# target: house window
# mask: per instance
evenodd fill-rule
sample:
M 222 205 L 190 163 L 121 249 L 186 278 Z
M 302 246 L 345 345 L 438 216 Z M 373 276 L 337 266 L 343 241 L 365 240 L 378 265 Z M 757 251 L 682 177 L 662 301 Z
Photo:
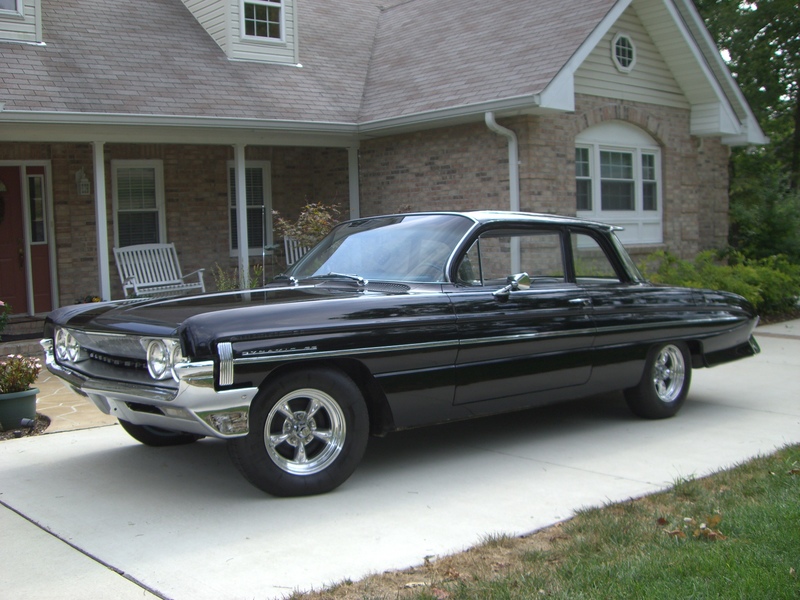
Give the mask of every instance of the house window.
M 28 194 L 30 229 L 30 241 L 32 244 L 47 243 L 46 230 L 44 184 L 44 175 L 27 175 L 28 187 Z
M 636 50 L 633 42 L 631 38 L 624 34 L 617 34 L 612 41 L 612 58 L 615 65 L 619 71 L 627 73 L 633 70 L 636 60 Z
M 283 26 L 284 13 L 282 0 L 251 0 L 242 2 L 242 30 L 244 37 L 267 40 L 283 40 L 284 24 Z
M 586 130 L 578 137 L 575 151 L 576 207 L 578 216 L 622 226 L 626 229 L 619 236 L 627 243 L 661 243 L 663 239 L 661 191 L 662 187 L 660 170 L 661 152 L 657 143 L 643 131 L 630 125 L 619 123 L 605 123 Z
M 248 162 L 245 168 L 245 182 L 247 221 L 247 231 L 249 254 L 254 255 L 261 255 L 263 248 L 272 244 L 272 216 L 269 179 L 269 163 L 252 163 Z M 239 247 L 238 238 L 238 225 L 236 205 L 236 174 L 234 165 L 229 162 L 229 184 L 230 246 L 231 254 L 235 255 Z
M 8 11 L 13 12 L 20 13 L 19 0 L 0 0 L 0 11 Z
M 166 239 L 166 228 L 164 210 L 163 166 L 161 161 L 151 161 L 147 160 L 137 161 L 120 160 L 112 162 L 112 177 L 115 230 L 115 246 L 120 247 L 149 243 L 163 243 Z
M 592 185 L 590 167 L 590 153 L 589 148 L 576 148 L 576 170 L 577 204 L 577 210 L 591 210 L 592 206 Z

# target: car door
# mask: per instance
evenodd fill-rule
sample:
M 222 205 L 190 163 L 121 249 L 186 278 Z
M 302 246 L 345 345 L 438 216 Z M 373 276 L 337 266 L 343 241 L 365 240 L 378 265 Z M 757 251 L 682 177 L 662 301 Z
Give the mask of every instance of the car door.
M 655 341 L 683 335 L 690 326 L 696 313 L 691 292 L 686 290 L 658 288 L 633 279 L 608 238 L 594 232 L 573 230 L 570 237 L 571 251 L 575 281 L 583 297 L 588 298 L 592 307 L 591 315 L 596 328 L 594 345 L 598 359 L 593 369 L 592 384 L 594 389 L 620 389 L 638 384 L 647 352 Z
M 594 327 L 590 318 L 591 307 L 582 289 L 567 279 L 565 252 L 567 242 L 565 230 L 555 227 L 534 227 L 525 229 L 491 229 L 484 231 L 472 245 L 458 269 L 457 285 L 450 291 L 460 340 L 456 364 L 456 385 L 454 404 L 461 405 L 491 400 L 501 409 L 534 404 L 536 393 L 585 384 L 591 373 Z M 517 267 L 528 275 L 531 284 L 517 289 L 507 281 Z

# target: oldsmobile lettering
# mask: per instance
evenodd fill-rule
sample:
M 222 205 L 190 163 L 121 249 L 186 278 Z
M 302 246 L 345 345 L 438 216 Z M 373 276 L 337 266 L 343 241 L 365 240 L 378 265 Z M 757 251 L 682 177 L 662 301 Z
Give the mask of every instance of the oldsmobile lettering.
M 296 353 L 312 352 L 317 350 L 317 346 L 306 346 L 302 348 L 293 347 L 289 348 L 282 348 L 262 350 L 251 350 L 242 352 L 242 356 L 246 357 L 264 355 L 285 354 Z

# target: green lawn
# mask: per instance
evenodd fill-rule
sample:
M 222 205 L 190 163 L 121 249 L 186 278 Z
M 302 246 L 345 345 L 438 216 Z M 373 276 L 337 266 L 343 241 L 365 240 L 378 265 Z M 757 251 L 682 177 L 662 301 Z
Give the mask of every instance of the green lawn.
M 787 447 L 772 455 L 752 460 L 733 469 L 706 478 L 681 480 L 666 492 L 583 512 L 560 525 L 520 538 L 493 536 L 476 548 L 405 571 L 376 575 L 357 582 L 346 582 L 318 594 L 296 595 L 292 598 L 347 599 L 386 599 L 409 598 L 428 600 L 557 598 L 562 599 L 740 599 L 798 600 L 800 594 L 800 445 Z

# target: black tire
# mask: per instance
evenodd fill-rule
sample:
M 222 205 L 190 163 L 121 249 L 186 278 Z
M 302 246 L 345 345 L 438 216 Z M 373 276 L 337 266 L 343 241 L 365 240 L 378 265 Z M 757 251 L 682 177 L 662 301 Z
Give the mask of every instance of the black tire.
M 194 434 L 164 429 L 153 426 L 145 426 L 137 425 L 119 418 L 119 422 L 123 429 L 132 437 L 143 444 L 154 447 L 162 447 L 184 445 L 196 442 L 205 436 Z
M 638 385 L 625 391 L 625 399 L 632 412 L 638 416 L 650 419 L 660 419 L 672 417 L 679 411 L 687 397 L 691 381 L 691 357 L 687 347 L 681 343 L 666 343 L 652 348 L 648 355 L 643 376 Z
M 229 440 L 228 447 L 233 462 L 246 479 L 256 487 L 275 496 L 303 496 L 328 492 L 342 484 L 354 471 L 364 454 L 369 434 L 369 417 L 363 396 L 357 385 L 343 373 L 330 369 L 318 369 L 311 371 L 298 371 L 287 374 L 274 381 L 253 400 L 249 418 L 249 432 L 246 436 Z

